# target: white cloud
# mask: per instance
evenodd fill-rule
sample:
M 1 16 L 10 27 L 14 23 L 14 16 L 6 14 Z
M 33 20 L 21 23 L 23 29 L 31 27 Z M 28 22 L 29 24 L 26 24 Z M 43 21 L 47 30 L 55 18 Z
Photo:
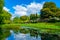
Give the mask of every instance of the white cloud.
M 43 6 L 43 4 L 32 2 L 34 3 L 32 3 L 29 5 L 27 5 L 27 9 L 28 11 L 26 12 L 30 13 L 34 13 L 32 14 L 37 13 L 39 13 Z
M 35 13 L 33 14 L 38 13 L 39 13 L 43 6 L 43 4 L 46 2 L 41 3 L 37 3 L 33 2 L 33 3 L 28 4 L 30 5 L 26 5 L 26 7 L 21 5 L 17 5 L 13 7 L 15 9 L 14 16 L 19 16 L 28 15 L 32 13 Z
M 11 10 L 6 7 L 3 7 L 4 10 L 9 11 Z
M 20 5 L 15 5 L 17 6 L 13 7 L 15 10 L 15 15 L 22 16 L 27 14 L 26 11 L 27 13 L 27 9 L 24 7 Z

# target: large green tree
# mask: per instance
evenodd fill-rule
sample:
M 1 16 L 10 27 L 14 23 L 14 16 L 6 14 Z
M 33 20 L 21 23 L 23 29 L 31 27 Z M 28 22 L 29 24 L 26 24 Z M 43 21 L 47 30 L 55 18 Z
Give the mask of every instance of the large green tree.
M 2 17 L 2 22 L 1 23 L 5 24 L 6 23 L 10 23 L 11 21 L 11 17 L 12 15 L 8 12 L 4 10 L 3 10 L 1 15 Z
M 2 15 L 2 12 L 4 4 L 4 0 L 0 0 L 0 24 L 2 24 L 2 18 L 3 20 L 1 13 Z
M 4 4 L 4 0 L 0 0 L 0 14 L 1 14 Z
M 54 21 L 55 22 L 60 20 L 60 9 L 56 7 L 56 4 L 52 2 L 45 2 L 45 4 L 44 4 L 42 9 L 41 10 L 40 18 L 44 20 L 51 21 L 49 22 L 53 21 L 52 22 Z
M 60 18 L 60 11 L 56 12 L 56 15 L 55 16 L 59 18 Z
M 45 2 L 43 6 L 43 8 L 47 8 L 51 9 L 52 8 L 56 8 L 56 4 L 52 2 Z
M 0 0 L 0 24 L 2 24 L 10 22 L 11 14 L 8 12 L 4 10 L 3 9 L 4 4 L 4 0 Z
M 41 10 L 41 15 L 40 15 L 42 19 L 54 17 L 54 12 L 50 11 L 50 9 L 49 8 L 45 8 Z
M 55 15 L 57 11 L 57 8 L 55 3 L 51 2 L 47 2 L 43 5 L 43 9 L 41 11 L 41 15 L 40 15 L 42 19 L 49 18 L 53 18 Z
M 1 33 L 2 29 L 1 28 L 2 20 L 2 16 L 1 16 L 3 8 L 4 2 L 4 0 L 0 0 L 0 35 L 2 35 L 2 31 Z M 0 40 L 3 40 L 1 38 L 3 37 L 0 37 Z

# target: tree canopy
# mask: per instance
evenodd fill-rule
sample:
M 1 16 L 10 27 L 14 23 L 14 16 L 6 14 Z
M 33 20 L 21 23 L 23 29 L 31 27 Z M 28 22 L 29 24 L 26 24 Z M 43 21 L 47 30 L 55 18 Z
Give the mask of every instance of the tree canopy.
M 41 19 L 47 19 L 45 18 L 50 19 L 55 19 L 53 18 L 57 17 L 55 18 L 60 17 L 60 9 L 56 7 L 56 4 L 52 2 L 45 2 L 45 4 L 44 4 L 42 9 L 41 10 L 41 15 L 40 13 L 41 18 L 40 16 Z
M 3 9 L 4 4 L 4 0 L 0 0 L 0 15 Z
M 11 19 L 11 17 L 12 15 L 8 12 L 4 10 L 3 9 L 2 15 L 1 15 L 3 19 L 2 18 L 2 23 L 10 23 Z
M 19 17 L 15 17 L 13 20 L 14 23 L 20 23 L 20 18 Z
M 29 20 L 29 17 L 25 15 L 23 16 L 21 16 L 20 19 L 21 20 L 24 22 L 25 20 L 25 22 Z
M 53 2 L 45 2 L 43 6 L 43 8 L 50 8 L 48 9 L 52 8 L 56 8 L 56 4 Z
M 2 12 L 4 4 L 4 0 L 0 0 L 0 24 L 2 24 L 2 18 L 3 20 L 2 16 Z

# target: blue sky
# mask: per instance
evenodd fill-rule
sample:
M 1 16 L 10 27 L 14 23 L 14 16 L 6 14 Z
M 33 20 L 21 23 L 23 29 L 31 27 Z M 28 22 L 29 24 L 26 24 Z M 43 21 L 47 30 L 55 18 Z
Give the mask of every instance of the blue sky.
M 5 10 L 10 12 L 12 14 L 13 18 L 14 16 L 18 16 L 27 15 L 31 13 L 39 13 L 39 10 L 41 10 L 43 6 L 44 2 L 50 2 L 50 1 L 54 2 L 57 6 L 58 7 L 60 7 L 60 0 L 5 0 L 5 1 L 4 5 L 5 3 L 4 8 Z M 36 7 L 35 8 L 35 6 L 36 6 Z
M 40 3 L 44 1 L 44 0 L 39 1 L 41 0 L 12 0 L 14 1 L 10 0 L 5 0 L 5 5 L 4 6 L 10 9 L 11 12 L 14 12 L 14 9 L 11 7 L 18 5 L 23 5 L 24 6 L 29 4 L 33 2 Z

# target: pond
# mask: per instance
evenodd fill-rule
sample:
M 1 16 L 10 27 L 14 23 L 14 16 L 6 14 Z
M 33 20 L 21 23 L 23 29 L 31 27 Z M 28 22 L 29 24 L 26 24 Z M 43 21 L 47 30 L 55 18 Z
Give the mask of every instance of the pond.
M 41 34 L 38 30 L 34 29 L 26 28 L 22 28 L 20 29 L 0 29 L 0 40 L 60 40 L 60 35 L 54 34 L 42 33 Z

